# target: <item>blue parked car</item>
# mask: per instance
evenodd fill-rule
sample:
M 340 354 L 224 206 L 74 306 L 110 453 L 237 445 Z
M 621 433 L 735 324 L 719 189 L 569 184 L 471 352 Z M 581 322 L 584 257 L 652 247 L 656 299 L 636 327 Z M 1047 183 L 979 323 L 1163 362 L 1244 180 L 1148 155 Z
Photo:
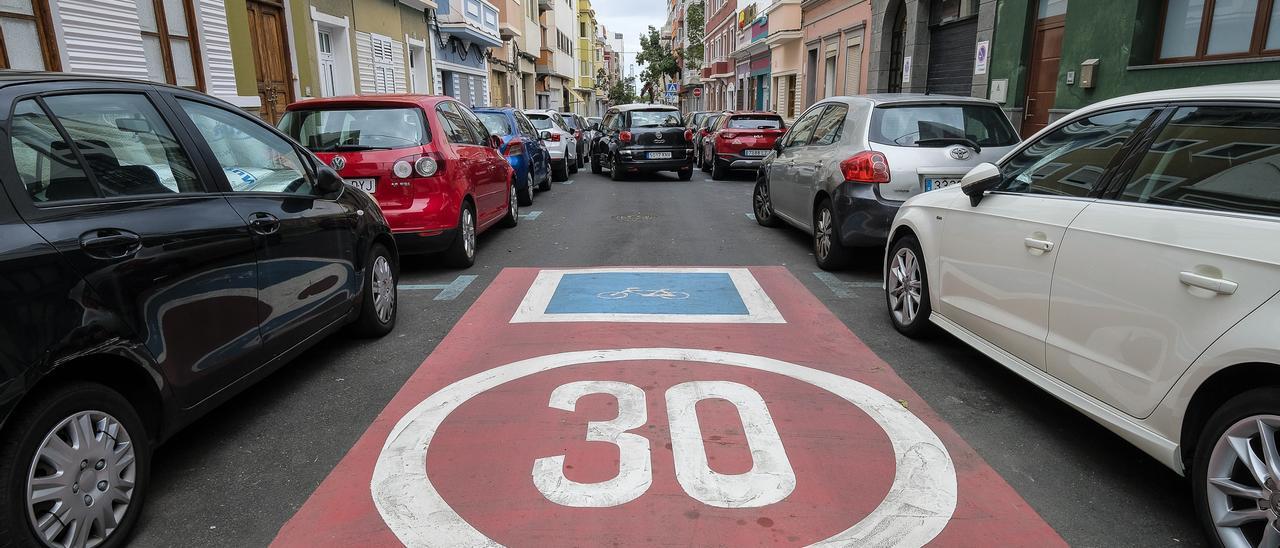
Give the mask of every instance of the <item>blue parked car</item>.
M 537 130 L 524 114 L 517 109 L 508 107 L 481 107 L 472 110 L 491 133 L 502 138 L 503 144 L 500 150 L 508 159 L 516 174 L 518 205 L 527 206 L 532 205 L 534 188 L 544 191 L 552 190 L 552 179 L 549 154 Z

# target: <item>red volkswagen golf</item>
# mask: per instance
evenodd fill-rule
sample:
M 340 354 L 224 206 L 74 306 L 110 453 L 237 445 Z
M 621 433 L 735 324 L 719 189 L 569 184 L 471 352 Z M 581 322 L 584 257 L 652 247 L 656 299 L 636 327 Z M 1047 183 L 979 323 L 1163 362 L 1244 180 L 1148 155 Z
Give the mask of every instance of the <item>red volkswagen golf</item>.
M 290 104 L 278 127 L 330 165 L 351 185 L 373 195 L 390 223 L 401 255 L 443 252 L 445 261 L 454 267 L 470 267 L 475 261 L 477 235 L 495 225 L 514 227 L 519 219 L 513 171 L 507 159 L 498 150 L 502 140 L 493 136 L 470 110 L 450 97 L 415 95 L 383 95 L 316 99 Z

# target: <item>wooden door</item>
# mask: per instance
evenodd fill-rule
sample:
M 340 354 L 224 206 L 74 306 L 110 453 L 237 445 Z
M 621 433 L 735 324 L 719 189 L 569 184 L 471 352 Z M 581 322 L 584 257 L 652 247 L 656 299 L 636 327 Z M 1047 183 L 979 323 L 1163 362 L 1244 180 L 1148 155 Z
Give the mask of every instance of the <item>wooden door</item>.
M 256 82 L 262 105 L 261 114 L 263 119 L 273 124 L 279 120 L 288 104 L 293 101 L 292 77 L 283 6 L 270 1 L 248 0 L 247 5 L 249 25 L 254 53 L 256 69 Z
M 1050 110 L 1054 104 L 1065 26 L 1065 15 L 1053 16 L 1036 21 L 1027 87 L 1028 91 L 1021 128 L 1021 135 L 1026 138 L 1049 124 Z

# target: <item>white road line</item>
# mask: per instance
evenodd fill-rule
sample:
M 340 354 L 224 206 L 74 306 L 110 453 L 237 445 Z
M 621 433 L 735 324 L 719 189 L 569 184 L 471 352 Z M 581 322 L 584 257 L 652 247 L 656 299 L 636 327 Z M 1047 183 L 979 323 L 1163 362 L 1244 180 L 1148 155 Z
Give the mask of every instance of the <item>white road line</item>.
M 574 184 L 574 180 L 567 180 L 559 183 L 559 184 L 566 185 L 570 185 Z
M 895 474 L 890 490 L 876 508 L 858 522 L 814 546 L 923 546 L 935 538 L 952 518 L 957 502 L 957 481 L 955 467 L 944 444 L 926 424 L 891 397 L 857 381 L 828 372 L 762 356 L 709 350 L 670 348 L 635 348 L 576 351 L 535 357 L 489 369 L 453 383 L 424 399 L 397 422 L 384 444 L 374 467 L 370 488 L 376 508 L 391 531 L 407 546 L 500 546 L 461 517 L 444 499 L 428 477 L 426 461 L 434 435 L 451 413 L 476 396 L 510 382 L 550 370 L 579 365 L 597 365 L 631 361 L 677 361 L 719 364 L 783 375 L 830 392 L 862 410 L 884 430 L 890 440 L 895 458 Z
M 441 292 L 433 299 L 441 301 L 453 300 L 462 294 L 465 289 L 478 277 L 475 275 L 460 275 L 452 282 L 448 284 L 399 284 L 396 289 L 403 291 L 436 290 Z
M 533 211 L 529 211 L 521 215 L 522 220 L 536 220 L 542 213 L 542 211 L 537 210 Z
M 745 216 L 751 220 L 756 220 L 756 217 L 754 213 L 746 213 Z
M 839 298 L 843 299 L 854 298 L 855 294 L 854 289 L 874 288 L 879 289 L 882 285 L 878 282 L 867 282 L 863 281 L 855 282 L 850 282 L 844 281 L 833 274 L 828 272 L 814 272 L 815 277 L 821 281 Z

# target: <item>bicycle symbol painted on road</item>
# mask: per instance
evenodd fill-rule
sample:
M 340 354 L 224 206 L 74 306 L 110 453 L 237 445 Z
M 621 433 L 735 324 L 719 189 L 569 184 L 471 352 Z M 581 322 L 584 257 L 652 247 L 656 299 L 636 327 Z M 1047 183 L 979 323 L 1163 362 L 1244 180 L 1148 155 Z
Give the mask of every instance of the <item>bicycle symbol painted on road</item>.
M 598 293 L 596 298 L 614 300 L 621 299 L 625 299 L 632 295 L 645 298 L 658 298 L 666 300 L 684 300 L 690 297 L 689 293 L 680 291 L 672 291 L 666 288 L 658 289 L 644 289 L 636 287 L 629 287 L 624 290 L 618 291 L 609 291 Z

